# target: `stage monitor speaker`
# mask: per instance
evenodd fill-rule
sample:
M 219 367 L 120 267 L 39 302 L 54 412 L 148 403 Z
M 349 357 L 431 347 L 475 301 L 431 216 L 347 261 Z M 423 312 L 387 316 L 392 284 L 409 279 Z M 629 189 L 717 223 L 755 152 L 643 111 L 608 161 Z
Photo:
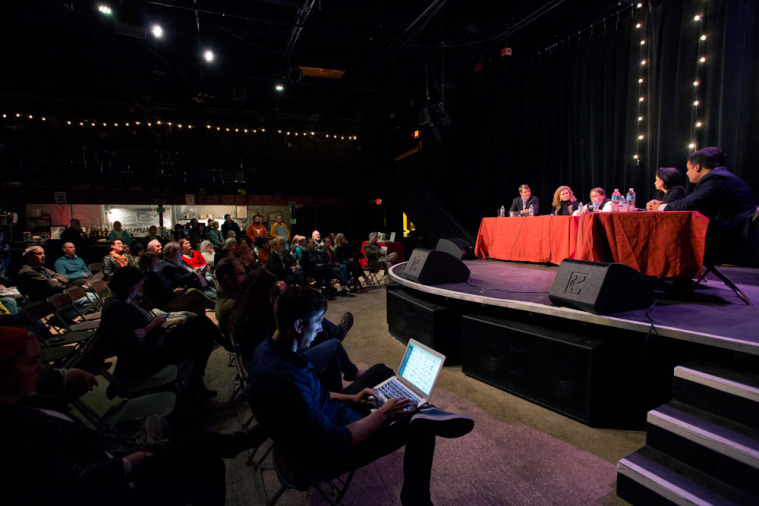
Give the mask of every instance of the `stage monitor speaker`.
M 571 307 L 596 314 L 604 315 L 646 308 L 653 303 L 653 292 L 646 278 L 636 270 L 624 264 L 580 261 L 578 260 L 565 259 L 561 263 L 548 296 L 554 304 Z
M 414 250 L 405 267 L 404 277 L 412 281 L 427 285 L 435 285 L 439 284 L 464 282 L 468 281 L 470 275 L 470 271 L 462 261 L 450 254 L 440 251 L 418 248 Z
M 435 248 L 436 251 L 442 251 L 450 254 L 459 259 L 474 259 L 474 251 L 472 246 L 466 240 L 458 238 L 450 238 L 448 239 L 439 239 L 439 240 Z

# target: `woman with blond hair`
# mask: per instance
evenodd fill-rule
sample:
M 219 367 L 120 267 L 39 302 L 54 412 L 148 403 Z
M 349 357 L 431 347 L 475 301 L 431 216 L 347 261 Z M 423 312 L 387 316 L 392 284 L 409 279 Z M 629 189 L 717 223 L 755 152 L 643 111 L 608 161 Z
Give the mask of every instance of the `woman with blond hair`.
M 578 209 L 581 204 L 577 200 L 569 186 L 560 186 L 554 193 L 552 204 L 553 210 L 553 214 L 557 216 L 564 215 L 570 216 Z

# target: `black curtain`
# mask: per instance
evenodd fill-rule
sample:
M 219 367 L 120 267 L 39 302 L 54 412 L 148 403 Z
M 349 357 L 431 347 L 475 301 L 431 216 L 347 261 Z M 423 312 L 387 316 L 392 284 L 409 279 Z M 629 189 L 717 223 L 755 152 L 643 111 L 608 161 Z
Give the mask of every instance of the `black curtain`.
M 587 202 L 589 190 L 598 185 L 610 192 L 635 187 L 640 204 L 654 197 L 653 179 L 659 166 L 676 166 L 685 177 L 685 163 L 692 141 L 700 147 L 718 145 L 728 153 L 728 167 L 759 191 L 759 174 L 751 169 L 751 162 L 759 158 L 759 95 L 756 90 L 759 51 L 758 4 L 755 0 L 691 1 L 665 1 L 637 10 L 632 6 L 606 18 L 603 23 L 585 19 L 578 34 L 558 40 L 548 34 L 542 50 L 521 47 L 518 35 L 509 42 L 516 52 L 512 58 L 484 57 L 482 70 L 474 70 L 474 65 L 460 65 L 455 75 L 449 76 L 445 103 L 453 124 L 452 132 L 438 141 L 428 131 L 414 173 L 474 233 L 482 216 L 492 216 L 501 204 L 508 205 L 521 183 L 528 183 L 541 200 L 541 213 L 548 213 L 555 188 L 568 184 L 581 201 Z M 699 88 L 694 92 L 693 80 L 699 80 Z M 693 21 L 696 14 L 703 16 L 701 22 Z M 694 110 L 694 98 L 701 100 Z

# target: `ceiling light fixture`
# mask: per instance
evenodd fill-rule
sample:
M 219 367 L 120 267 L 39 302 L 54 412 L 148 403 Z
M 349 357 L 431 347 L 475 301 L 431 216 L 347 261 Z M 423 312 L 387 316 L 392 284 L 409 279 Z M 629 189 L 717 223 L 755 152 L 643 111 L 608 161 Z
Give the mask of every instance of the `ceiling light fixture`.
M 215 57 L 214 53 L 210 50 L 206 50 L 203 55 L 204 58 L 206 62 L 210 63 L 214 61 Z
M 163 30 L 161 26 L 157 24 L 156 24 L 151 27 L 151 31 L 152 35 L 156 38 L 162 38 L 164 33 Z

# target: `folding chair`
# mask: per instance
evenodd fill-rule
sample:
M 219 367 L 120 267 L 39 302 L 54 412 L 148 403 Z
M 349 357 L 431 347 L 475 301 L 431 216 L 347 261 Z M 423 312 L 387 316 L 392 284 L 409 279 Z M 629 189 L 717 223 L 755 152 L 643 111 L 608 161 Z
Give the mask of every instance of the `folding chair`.
M 99 326 L 99 321 L 94 321 L 76 322 L 72 320 L 71 324 L 68 320 L 72 314 L 81 314 L 71 299 L 64 293 L 60 293 L 48 297 L 47 301 L 51 304 L 54 309 L 55 314 L 60 324 L 69 332 L 77 331 L 94 330 Z
M 380 281 L 377 277 L 377 275 L 381 269 L 381 264 L 377 264 L 374 269 L 371 267 L 368 259 L 366 255 L 362 249 L 362 253 L 367 264 L 364 271 L 369 273 L 366 277 L 367 282 L 373 286 L 373 287 L 378 288 L 381 286 Z
M 313 477 L 297 460 L 290 452 L 275 444 L 272 453 L 273 466 L 281 485 L 272 497 L 267 499 L 267 506 L 273 506 L 286 490 L 307 491 L 310 487 L 315 487 L 325 500 L 331 505 L 340 505 L 350 486 L 356 470 L 350 470 L 345 477 L 338 477 L 326 482 L 322 482 Z M 330 487 L 327 491 L 322 487 L 325 483 Z M 264 488 L 265 497 L 266 492 Z
M 92 303 L 93 309 L 87 313 L 83 312 L 73 303 L 74 308 L 83 321 L 93 321 L 101 319 L 101 312 L 96 305 L 98 303 Z M 68 296 L 72 303 L 82 298 L 87 297 L 87 292 L 81 286 L 69 287 L 62 292 Z M 93 297 L 97 300 L 99 297 Z
M 59 319 L 52 304 L 46 301 L 39 301 L 34 303 L 23 306 L 21 309 L 22 320 L 25 324 L 26 328 L 36 336 L 43 348 L 48 347 L 57 347 L 71 344 L 75 344 L 79 345 L 92 336 L 93 331 L 72 331 L 68 328 L 57 323 Z
M 103 278 L 102 267 L 102 263 L 92 263 L 88 265 L 88 268 L 92 274 L 92 279 L 95 280 L 102 280 Z
M 178 367 L 172 364 L 168 365 L 154 374 L 132 381 L 126 382 L 118 379 L 110 371 L 110 365 L 105 361 L 115 355 L 115 351 L 111 348 L 106 335 L 97 332 L 84 344 L 82 357 L 77 359 L 78 363 L 86 361 L 87 365 L 81 367 L 95 374 L 103 376 L 109 384 L 105 394 L 110 400 L 115 397 L 136 398 L 158 390 L 167 390 L 172 388 L 178 376 Z
M 95 279 L 89 283 L 89 290 L 96 296 L 96 300 L 94 304 L 99 307 L 97 308 L 102 310 L 102 308 L 105 298 L 108 298 L 109 290 L 107 282 L 102 279 Z

